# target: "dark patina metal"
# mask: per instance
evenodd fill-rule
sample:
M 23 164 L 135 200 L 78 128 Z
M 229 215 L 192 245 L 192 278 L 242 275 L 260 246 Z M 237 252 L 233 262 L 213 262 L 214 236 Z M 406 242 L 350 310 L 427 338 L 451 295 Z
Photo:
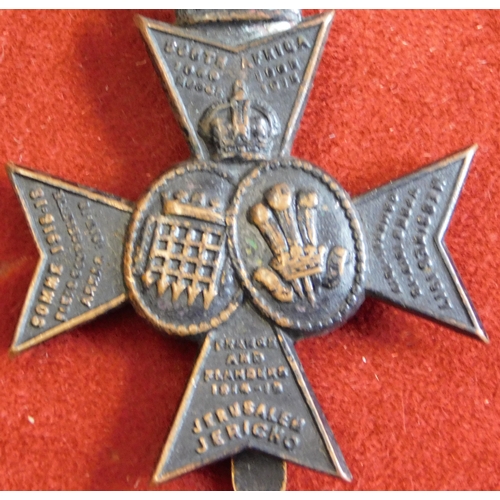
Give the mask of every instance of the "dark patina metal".
M 12 349 L 16 353 L 91 319 L 129 299 L 140 314 L 166 334 L 185 336 L 200 342 L 201 351 L 154 476 L 157 484 L 223 458 L 232 457 L 233 485 L 238 490 L 277 490 L 286 488 L 286 460 L 349 480 L 351 476 L 339 447 L 312 392 L 294 348 L 295 340 L 337 329 L 355 314 L 368 294 L 488 341 L 442 240 L 475 151 L 475 146 L 353 200 L 332 177 L 310 163 L 289 157 L 292 145 L 333 16 L 331 12 L 302 20 L 300 11 L 224 10 L 179 10 L 177 27 L 140 17 L 136 19 L 195 157 L 165 174 L 134 204 L 13 165 L 8 168 L 42 255 L 21 316 Z

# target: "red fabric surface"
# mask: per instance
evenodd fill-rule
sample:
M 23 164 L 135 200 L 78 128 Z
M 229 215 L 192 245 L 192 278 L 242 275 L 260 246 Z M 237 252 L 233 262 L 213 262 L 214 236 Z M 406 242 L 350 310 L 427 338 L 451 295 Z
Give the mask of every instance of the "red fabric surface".
M 500 12 L 480 11 L 338 11 L 294 147 L 294 155 L 322 166 L 355 196 L 477 142 L 480 146 L 445 240 L 492 342 L 489 346 L 379 302 L 368 299 L 354 320 L 334 334 L 301 342 L 296 346 L 310 381 L 354 476 L 353 484 L 289 464 L 289 490 L 394 489 L 496 489 L 500 483 L 500 382 L 499 288 L 500 42 Z M 150 480 L 196 357 L 197 346 L 177 338 L 164 338 L 135 313 L 129 305 L 10 359 L 7 353 L 38 256 L 25 218 L 4 170 L 0 170 L 0 372 L 0 489 L 150 489 Z M 0 13 L 0 164 L 9 160 L 135 201 L 155 178 L 190 154 L 129 11 L 4 11 Z M 229 460 L 165 483 L 160 489 L 230 489 Z M 145 16 L 173 22 L 173 11 L 142 11 Z

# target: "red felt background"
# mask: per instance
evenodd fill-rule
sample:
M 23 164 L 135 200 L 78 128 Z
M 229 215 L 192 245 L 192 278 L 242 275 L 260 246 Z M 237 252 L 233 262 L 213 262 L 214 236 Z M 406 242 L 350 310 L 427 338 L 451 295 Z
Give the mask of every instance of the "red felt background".
M 293 152 L 329 171 L 354 196 L 477 142 L 479 148 L 450 227 L 446 242 L 492 342 L 489 346 L 374 300 L 367 300 L 354 320 L 334 334 L 301 342 L 297 347 L 307 374 L 355 478 L 352 484 L 290 464 L 288 488 L 292 490 L 377 489 L 497 489 L 500 484 L 500 311 L 499 232 L 500 196 L 500 13 L 484 11 L 338 11 Z M 0 472 L 0 489 L 147 489 L 196 356 L 196 345 L 176 338 L 164 338 L 136 314 L 129 305 L 10 359 L 8 350 L 38 256 L 28 226 L 4 170 L 0 170 Z M 0 16 L 0 164 L 10 160 L 135 201 L 155 178 L 190 154 L 129 11 L 1 11 Z M 228 460 L 161 485 L 163 489 L 227 489 L 231 487 Z M 166 21 L 175 19 L 172 11 L 142 11 L 147 16 Z

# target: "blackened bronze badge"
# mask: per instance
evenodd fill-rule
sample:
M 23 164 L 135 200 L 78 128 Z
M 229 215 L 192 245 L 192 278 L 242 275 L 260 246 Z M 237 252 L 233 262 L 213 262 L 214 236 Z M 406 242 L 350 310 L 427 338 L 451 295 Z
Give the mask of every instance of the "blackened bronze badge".
M 443 238 L 475 151 L 475 146 L 355 199 L 319 167 L 289 155 L 334 13 L 302 19 L 300 11 L 179 10 L 176 26 L 138 17 L 137 22 L 191 147 L 194 157 L 161 176 L 136 204 L 14 165 L 7 167 L 42 255 L 16 330 L 12 351 L 20 352 L 130 300 L 139 314 L 163 332 L 199 341 L 201 351 L 153 478 L 157 484 L 218 460 L 231 457 L 235 489 L 285 489 L 287 460 L 350 481 L 351 473 L 311 389 L 294 348 L 295 341 L 339 328 L 355 314 L 368 294 L 488 341 L 444 244 Z

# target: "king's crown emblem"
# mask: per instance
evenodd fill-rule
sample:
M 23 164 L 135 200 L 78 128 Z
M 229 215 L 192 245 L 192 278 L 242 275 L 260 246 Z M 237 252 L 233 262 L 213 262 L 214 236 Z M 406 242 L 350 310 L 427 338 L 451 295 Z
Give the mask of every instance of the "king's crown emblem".
M 273 145 L 273 140 L 278 134 L 280 130 L 278 118 L 273 109 L 267 104 L 260 101 L 248 99 L 245 85 L 243 81 L 237 80 L 234 84 L 232 97 L 227 101 L 218 102 L 207 109 L 203 115 L 199 125 L 199 134 L 205 141 L 213 158 L 221 160 L 239 157 L 248 160 L 256 160 L 265 159 L 270 156 Z

